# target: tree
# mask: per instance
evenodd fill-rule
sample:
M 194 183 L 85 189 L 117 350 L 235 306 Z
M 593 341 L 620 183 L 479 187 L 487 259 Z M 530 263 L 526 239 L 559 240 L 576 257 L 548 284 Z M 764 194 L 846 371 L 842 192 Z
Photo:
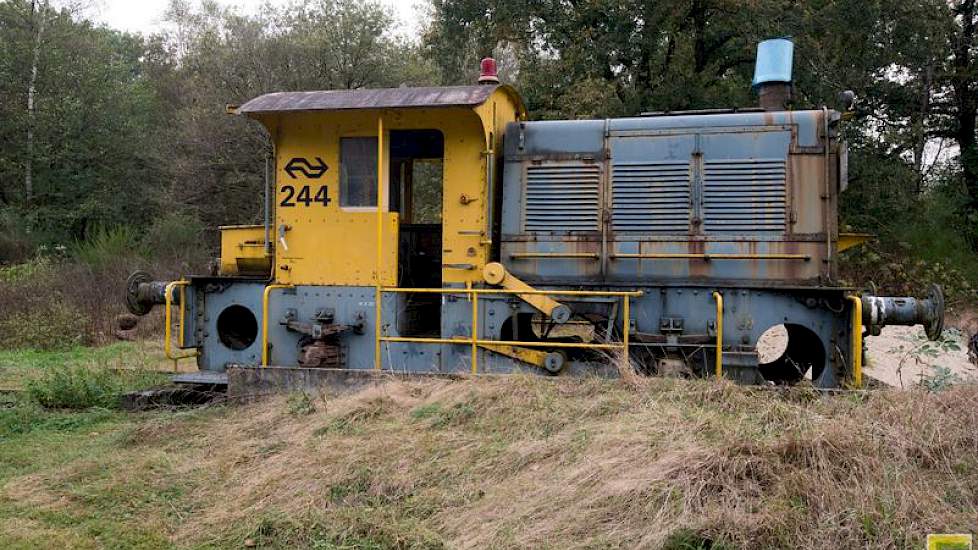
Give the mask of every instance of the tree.
M 225 104 L 239 104 L 267 92 L 431 84 L 434 75 L 419 55 L 419 48 L 387 33 L 393 21 L 389 10 L 376 2 L 355 2 L 351 0 L 302 1 L 280 8 L 267 7 L 260 16 L 245 16 L 210 2 L 195 10 L 185 1 L 173 1 L 167 15 L 175 30 L 151 41 L 145 64 L 158 96 L 166 98 L 172 109 L 162 146 L 170 160 L 161 164 L 167 180 L 166 201 L 195 211 L 207 225 L 251 223 L 261 219 L 264 158 L 272 150 L 263 129 L 251 120 L 225 115 Z
M 155 111 L 155 100 L 141 76 L 142 39 L 76 20 L 75 11 L 65 8 L 56 9 L 46 2 L 7 0 L 0 3 L 0 51 L 4 60 L 0 65 L 0 139 L 0 196 L 7 208 L 14 209 L 25 225 L 41 238 L 62 242 L 83 237 L 96 226 L 124 223 L 149 215 L 153 186 L 159 183 L 146 160 L 150 123 Z
M 954 97 L 956 112 L 954 128 L 954 137 L 960 148 L 960 160 L 963 182 L 969 196 L 973 223 L 978 223 L 978 138 L 976 138 L 976 117 L 978 117 L 978 62 L 976 50 L 976 24 L 978 24 L 978 11 L 975 0 L 958 0 L 953 3 L 952 11 L 956 26 L 953 38 L 952 63 L 949 78 Z
M 24 203 L 29 204 L 33 194 L 33 168 L 32 164 L 34 151 L 34 121 L 36 113 L 35 108 L 35 97 L 39 63 L 45 25 L 49 9 L 47 0 L 32 0 L 30 8 L 30 25 L 32 48 L 30 75 L 27 91 L 27 124 L 25 166 L 25 182 Z

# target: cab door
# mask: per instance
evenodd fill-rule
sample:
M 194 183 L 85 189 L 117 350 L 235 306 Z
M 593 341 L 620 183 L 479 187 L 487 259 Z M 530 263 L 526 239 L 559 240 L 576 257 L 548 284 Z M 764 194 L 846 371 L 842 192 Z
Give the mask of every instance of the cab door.
M 387 211 L 389 203 L 387 179 L 388 133 L 381 128 L 378 135 L 378 117 L 357 113 L 330 113 L 314 116 L 285 118 L 277 149 L 277 183 L 275 224 L 277 281 L 297 285 L 373 286 L 376 282 L 378 245 L 381 250 L 381 285 L 396 285 L 398 228 L 398 215 Z M 377 237 L 378 178 L 382 191 L 380 199 L 382 233 L 379 243 Z

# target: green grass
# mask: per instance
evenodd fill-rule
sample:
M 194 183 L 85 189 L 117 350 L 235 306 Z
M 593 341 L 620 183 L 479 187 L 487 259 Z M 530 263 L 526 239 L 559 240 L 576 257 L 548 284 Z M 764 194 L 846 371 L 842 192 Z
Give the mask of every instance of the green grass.
M 165 449 L 142 450 L 132 434 L 165 419 L 165 423 L 196 421 L 197 413 L 126 413 L 116 408 L 119 393 L 164 383 L 168 375 L 150 370 L 162 365 L 159 350 L 153 345 L 125 342 L 97 348 L 78 347 L 62 351 L 0 350 L 0 388 L 22 390 L 0 392 L 0 525 L 21 527 L 0 529 L 0 548 L 172 548 L 163 526 L 177 523 L 190 515 L 194 504 L 188 493 L 193 487 L 193 475 L 179 474 Z M 206 411 L 213 416 L 220 411 Z
M 192 501 L 187 498 L 192 482 L 179 476 L 168 459 L 158 450 L 141 457 L 125 449 L 126 432 L 157 417 L 158 413 L 131 414 L 103 409 L 68 412 L 46 410 L 27 403 L 20 403 L 0 411 L 0 483 L 5 489 L 0 496 L 0 525 L 23 525 L 24 529 L 8 529 L 0 534 L 0 548 L 171 548 L 162 525 L 178 521 L 192 512 Z
M 0 398 L 0 548 L 311 548 L 315 549 L 562 548 L 646 547 L 673 550 L 728 550 L 738 548 L 920 548 L 926 533 L 967 530 L 973 523 L 978 477 L 973 452 L 976 441 L 971 413 L 978 388 L 957 385 L 943 392 L 878 392 L 861 397 L 813 395 L 805 390 L 772 392 L 707 381 L 652 380 L 633 387 L 614 381 L 512 377 L 464 382 L 396 382 L 355 395 L 325 398 L 296 394 L 240 406 L 219 406 L 177 411 L 129 413 L 98 407 L 70 411 L 42 407 L 25 395 Z
M 61 351 L 52 351 L 28 349 L 10 350 L 0 350 L 0 368 L 29 369 L 40 369 L 66 365 L 73 366 L 93 364 L 119 366 L 136 362 L 143 363 L 147 353 L 144 346 L 133 342 L 119 342 L 103 347 L 84 347 L 80 346 Z
M 32 349 L 0 350 L 0 390 L 9 390 L 24 389 L 28 383 L 54 371 L 77 372 L 83 369 L 105 370 L 110 369 L 160 370 L 167 365 L 158 346 L 140 342 L 118 342 L 104 347 L 74 347 L 67 350 L 38 350 Z M 138 379 L 134 383 L 142 383 Z

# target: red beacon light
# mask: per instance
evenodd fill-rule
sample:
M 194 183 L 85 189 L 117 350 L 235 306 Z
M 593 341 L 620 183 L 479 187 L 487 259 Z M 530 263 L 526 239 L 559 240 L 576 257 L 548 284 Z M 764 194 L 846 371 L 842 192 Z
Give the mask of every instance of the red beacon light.
M 481 60 L 480 69 L 480 75 L 478 81 L 481 84 L 498 84 L 499 82 L 496 59 L 488 57 Z

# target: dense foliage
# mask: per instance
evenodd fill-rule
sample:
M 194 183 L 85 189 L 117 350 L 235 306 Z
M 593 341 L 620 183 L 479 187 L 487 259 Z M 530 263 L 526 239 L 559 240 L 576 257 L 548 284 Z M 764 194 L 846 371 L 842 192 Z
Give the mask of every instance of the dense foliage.
M 25 0 L 1 0 L 0 5 L 0 251 L 0 262 L 31 252 L 32 245 L 53 245 L 88 239 L 103 228 L 124 225 L 143 231 L 180 228 L 159 219 L 177 214 L 197 218 L 207 227 L 260 220 L 263 160 L 270 146 L 259 125 L 225 114 L 225 107 L 270 91 L 391 86 L 433 82 L 435 72 L 417 58 L 419 47 L 387 33 L 393 17 L 377 4 L 342 1 L 303 2 L 246 17 L 207 1 L 202 6 L 179 0 L 172 2 L 167 13 L 167 31 L 155 36 L 135 36 L 99 26 L 51 3 Z M 33 87 L 34 108 L 26 106 Z
M 131 35 L 97 25 L 54 0 L 0 0 L 0 263 L 25 259 L 38 250 L 90 240 L 107 229 L 125 226 L 156 246 L 186 241 L 186 229 L 257 221 L 261 219 L 263 162 L 270 145 L 258 124 L 224 114 L 224 108 L 269 91 L 466 83 L 474 80 L 481 55 L 499 57 L 505 78 L 518 86 L 535 118 L 630 115 L 641 111 L 753 105 L 750 83 L 755 44 L 765 37 L 791 35 L 797 44 L 795 107 L 833 106 L 837 92 L 852 88 L 861 100 L 847 129 L 851 150 L 851 185 L 841 201 L 845 222 L 854 229 L 879 233 L 882 245 L 853 262 L 865 276 L 887 277 L 876 268 L 913 255 L 965 282 L 978 280 L 978 149 L 974 118 L 978 104 L 978 48 L 975 43 L 976 0 L 681 0 L 669 3 L 646 0 L 430 0 L 419 38 L 392 34 L 393 14 L 375 0 L 301 0 L 246 16 L 211 1 L 172 0 L 162 32 L 151 36 Z

